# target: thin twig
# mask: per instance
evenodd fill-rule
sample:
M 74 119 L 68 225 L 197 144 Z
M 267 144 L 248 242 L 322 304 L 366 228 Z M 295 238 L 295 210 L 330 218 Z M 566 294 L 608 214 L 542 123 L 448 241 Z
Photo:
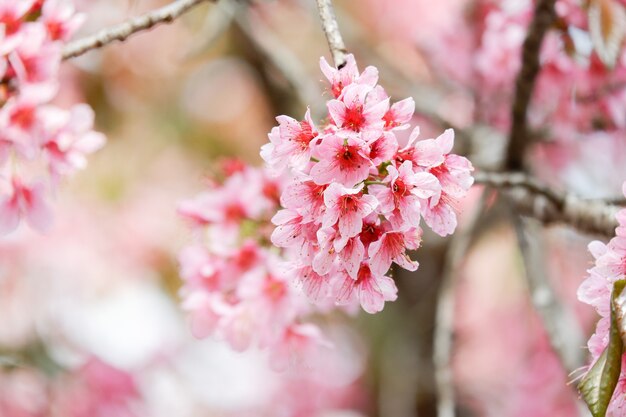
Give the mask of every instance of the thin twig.
M 535 194 L 540 194 L 544 196 L 553 203 L 558 206 L 563 206 L 565 198 L 564 195 L 552 189 L 538 180 L 526 174 L 519 172 L 486 172 L 484 171 L 475 173 L 475 183 L 487 185 L 498 188 L 524 188 Z
M 435 322 L 433 356 L 438 397 L 437 398 L 437 417 L 455 417 L 455 393 L 452 366 L 452 352 L 454 335 L 455 289 L 460 267 L 469 249 L 485 206 L 485 196 L 483 195 L 479 203 L 474 209 L 466 226 L 457 230 L 453 236 L 446 254 L 438 296 Z
M 477 172 L 475 176 L 475 183 L 501 189 L 515 209 L 517 213 L 532 217 L 546 224 L 557 223 L 564 223 L 582 232 L 609 237 L 613 235 L 618 224 L 615 215 L 620 207 L 597 200 L 586 200 L 570 193 L 560 193 L 542 184 L 537 180 L 525 174 L 517 172 L 506 172 L 502 173 L 490 172 Z
M 322 25 L 333 59 L 334 63 L 337 68 L 341 68 L 345 65 L 346 61 L 345 57 L 347 52 L 336 18 L 331 0 L 316 0 Z
M 601 202 L 605 204 L 620 206 L 626 206 L 626 198 L 622 196 L 620 197 L 602 198 L 590 199 L 587 201 L 597 201 Z
M 94 34 L 71 42 L 66 45 L 63 50 L 63 59 L 68 59 L 79 56 L 91 50 L 103 47 L 115 41 L 124 41 L 130 36 L 138 32 L 150 29 L 161 23 L 170 23 L 190 9 L 202 3 L 216 0 L 177 0 L 161 8 L 149 12 L 143 15 L 135 17 L 123 22 L 101 30 Z
M 522 47 L 522 66 L 517 76 L 514 100 L 511 112 L 512 127 L 510 132 L 507 153 L 505 157 L 505 168 L 511 170 L 522 170 L 524 155 L 528 142 L 527 112 L 534 88 L 536 79 L 540 69 L 539 56 L 541 47 L 545 34 L 556 19 L 555 4 L 556 0 L 537 0 L 533 19 L 529 27 L 527 35 Z
M 559 357 L 565 370 L 570 373 L 578 369 L 584 364 L 585 356 L 584 351 L 580 348 L 584 343 L 581 330 L 572 313 L 563 306 L 551 285 L 545 269 L 545 252 L 544 243 L 537 223 L 513 214 L 513 221 L 520 250 L 523 260 L 526 278 L 532 304 L 540 316 L 552 346 Z

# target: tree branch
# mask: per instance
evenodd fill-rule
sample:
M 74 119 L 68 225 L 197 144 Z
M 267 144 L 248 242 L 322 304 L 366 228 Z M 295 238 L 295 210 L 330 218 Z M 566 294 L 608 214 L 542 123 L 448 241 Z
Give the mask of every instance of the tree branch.
M 580 348 L 584 343 L 582 333 L 570 310 L 569 312 L 560 301 L 551 285 L 545 269 L 545 251 L 538 224 L 529 220 L 513 214 L 513 219 L 518 242 L 523 260 L 526 278 L 532 304 L 541 318 L 551 344 L 566 371 L 570 373 L 578 369 L 584 364 L 585 358 L 584 351 Z
M 346 62 L 345 56 L 347 52 L 336 18 L 331 0 L 316 0 L 323 30 L 327 39 L 334 63 L 337 68 L 342 68 Z
M 90 36 L 72 41 L 65 45 L 63 52 L 63 59 L 70 59 L 81 55 L 91 50 L 100 48 L 115 41 L 124 41 L 130 36 L 138 32 L 150 29 L 162 23 L 170 23 L 190 9 L 202 3 L 215 0 L 176 0 L 168 5 L 104 29 Z
M 540 69 L 539 56 L 542 43 L 546 33 L 556 19 L 555 4 L 556 0 L 538 0 L 534 12 L 534 17 L 529 27 L 528 32 L 522 48 L 522 66 L 517 76 L 514 100 L 511 112 L 512 127 L 510 132 L 507 152 L 505 158 L 505 169 L 518 171 L 523 169 L 523 158 L 528 142 L 527 112 L 533 92 L 536 79 Z
M 557 223 L 563 223 L 573 227 L 582 232 L 610 237 L 614 235 L 615 229 L 618 225 L 615 215 L 620 207 L 598 200 L 586 200 L 569 193 L 560 193 L 551 189 L 525 174 L 517 172 L 512 173 L 478 172 L 475 176 L 475 183 L 503 190 L 512 205 L 518 213 L 534 218 L 546 224 Z

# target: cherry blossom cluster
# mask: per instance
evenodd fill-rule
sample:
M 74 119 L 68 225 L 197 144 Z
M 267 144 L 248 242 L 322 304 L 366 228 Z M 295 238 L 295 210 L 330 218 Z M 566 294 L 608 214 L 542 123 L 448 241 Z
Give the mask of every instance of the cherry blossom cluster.
M 179 213 L 190 221 L 196 233 L 196 242 L 183 250 L 179 256 L 180 272 L 185 284 L 181 291 L 184 309 L 189 311 L 193 335 L 202 338 L 212 335 L 227 341 L 233 349 L 242 351 L 254 346 L 269 350 L 271 367 L 279 370 L 304 363 L 316 347 L 327 343 L 316 326 L 303 322 L 302 318 L 311 312 L 311 305 L 294 285 L 295 275 L 285 267 L 285 258 L 269 241 L 272 228 L 270 220 L 279 207 L 279 197 L 283 190 L 284 180 L 270 177 L 260 169 L 252 168 L 239 163 L 229 163 L 226 170 L 227 177 L 221 182 L 212 181 L 209 190 L 188 201 L 181 203 Z
M 545 37 L 540 54 L 541 69 L 529 113 L 530 126 L 543 138 L 563 143 L 597 134 L 619 136 L 626 127 L 626 54 L 621 46 L 624 40 L 619 38 L 623 26 L 622 15 L 626 13 L 626 6 L 622 0 L 610 0 L 599 2 L 588 2 L 577 0 L 557 0 L 555 7 L 557 18 Z M 472 89 L 475 122 L 484 122 L 504 132 L 510 130 L 510 105 L 514 94 L 515 80 L 521 68 L 522 58 L 521 50 L 532 18 L 535 1 L 527 0 L 504 1 L 481 0 L 474 3 L 472 14 L 463 13 L 463 19 L 451 26 L 450 32 L 439 38 L 446 41 L 430 51 L 435 68 L 444 71 L 460 84 Z M 590 8 L 592 3 L 605 5 L 607 9 L 602 14 L 603 18 L 598 22 Z M 476 39 L 472 45 L 467 39 Z M 609 54 L 613 62 L 609 62 Z
M 94 115 L 92 109 L 83 103 L 66 110 L 51 103 L 59 89 L 59 69 L 62 58 L 62 46 L 76 30 L 84 19 L 82 15 L 76 14 L 68 0 L 0 0 L 0 235 L 10 232 L 17 228 L 22 219 L 35 229 L 44 230 L 50 225 L 51 213 L 46 201 L 48 195 L 53 192 L 61 179 L 86 165 L 86 155 L 100 148 L 105 142 L 104 135 L 92 131 Z
M 579 300 L 594 307 L 600 316 L 595 332 L 588 341 L 588 348 L 591 354 L 592 364 L 596 362 L 608 345 L 611 322 L 611 294 L 614 283 L 626 276 L 626 220 L 626 209 L 622 209 L 616 215 L 619 225 L 616 229 L 616 235 L 606 244 L 599 241 L 592 241 L 588 247 L 595 260 L 594 266 L 588 271 L 589 275 L 583 282 L 579 288 L 578 293 Z M 622 354 L 622 362 L 621 373 L 607 413 L 612 416 L 626 416 L 626 354 Z M 626 184 L 624 184 L 623 191 L 626 196 Z
M 337 304 L 360 304 L 365 311 L 374 313 L 382 310 L 385 302 L 397 299 L 397 289 L 393 280 L 387 274 L 393 262 L 410 271 L 416 270 L 419 263 L 409 258 L 407 251 L 419 249 L 422 235 L 421 218 L 434 231 L 443 236 L 453 233 L 457 223 L 454 203 L 462 199 L 473 182 L 471 163 L 465 158 L 451 153 L 454 139 L 454 131 L 448 130 L 435 139 L 418 140 L 419 127 L 408 134 L 415 107 L 413 99 L 409 98 L 391 104 L 389 96 L 379 84 L 377 68 L 368 67 L 360 74 L 353 56 L 348 54 L 346 65 L 339 70 L 332 67 L 322 57 L 321 68 L 328 80 L 333 98 L 327 102 L 328 122 L 317 127 L 308 111 L 302 121 L 286 116 L 277 117 L 278 124 L 269 134 L 269 143 L 263 146 L 261 154 L 273 172 L 292 177 L 280 197 L 282 208 L 271 220 L 277 226 L 270 238 L 274 244 L 289 251 L 293 260 L 290 269 L 298 278 L 310 299 L 319 302 L 331 301 Z M 405 132 L 404 145 L 399 138 Z

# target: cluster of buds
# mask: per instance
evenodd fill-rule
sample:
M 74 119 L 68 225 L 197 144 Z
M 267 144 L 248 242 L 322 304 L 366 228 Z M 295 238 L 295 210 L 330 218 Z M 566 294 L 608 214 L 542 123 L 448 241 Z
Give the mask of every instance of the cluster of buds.
M 393 263 L 413 272 L 419 265 L 408 257 L 407 250 L 419 249 L 422 234 L 421 219 L 434 231 L 443 236 L 453 233 L 457 223 L 454 204 L 463 198 L 473 183 L 471 163 L 465 158 L 451 153 L 454 140 L 454 131 L 448 130 L 435 139 L 418 140 L 419 128 L 414 128 L 403 145 L 398 134 L 409 129 L 415 106 L 413 99 L 409 98 L 390 105 L 390 98 L 378 83 L 378 71 L 370 66 L 360 73 L 352 55 L 348 55 L 346 65 L 340 69 L 333 68 L 322 57 L 321 69 L 329 81 L 333 98 L 327 102 L 328 122 L 322 126 L 315 126 L 308 110 L 302 122 L 284 115 L 277 118 L 279 125 L 269 133 L 270 142 L 262 148 L 261 155 L 274 173 L 292 178 L 279 198 L 282 208 L 272 219 L 276 227 L 271 237 L 272 243 L 287 250 L 291 263 L 288 270 L 296 275 L 311 300 L 326 303 L 330 300 L 339 305 L 360 304 L 365 311 L 373 314 L 383 309 L 385 301 L 394 301 L 398 295 L 395 283 L 387 274 Z
M 51 213 L 45 197 L 53 191 L 61 179 L 86 165 L 85 155 L 99 149 L 105 142 L 104 136 L 92 130 L 94 117 L 92 109 L 84 104 L 76 105 L 69 110 L 63 109 L 51 104 L 59 89 L 59 69 L 62 58 L 62 46 L 75 31 L 84 19 L 82 15 L 74 13 L 73 7 L 65 0 L 0 0 L 0 234 L 8 233 L 17 228 L 22 218 L 32 227 L 39 230 L 45 230 L 51 222 Z

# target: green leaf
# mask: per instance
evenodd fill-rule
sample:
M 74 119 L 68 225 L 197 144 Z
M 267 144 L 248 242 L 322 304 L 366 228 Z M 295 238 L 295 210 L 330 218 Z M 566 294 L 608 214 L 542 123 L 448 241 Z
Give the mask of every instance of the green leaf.
M 622 290 L 617 296 L 612 298 L 612 308 L 614 309 L 614 313 L 617 326 L 623 343 L 626 345 L 626 291 Z
M 589 409 L 594 417 L 605 417 L 608 406 L 618 381 L 621 370 L 621 359 L 624 345 L 620 331 L 620 326 L 617 322 L 623 323 L 624 313 L 625 309 L 617 305 L 616 300 L 620 299 L 626 285 L 626 280 L 622 279 L 614 283 L 611 299 L 611 319 L 609 341 L 608 345 L 602 354 L 590 370 L 582 379 L 578 387 L 584 400 L 587 404 Z M 623 301 L 626 303 L 626 297 Z M 622 305 L 626 308 L 626 304 Z

